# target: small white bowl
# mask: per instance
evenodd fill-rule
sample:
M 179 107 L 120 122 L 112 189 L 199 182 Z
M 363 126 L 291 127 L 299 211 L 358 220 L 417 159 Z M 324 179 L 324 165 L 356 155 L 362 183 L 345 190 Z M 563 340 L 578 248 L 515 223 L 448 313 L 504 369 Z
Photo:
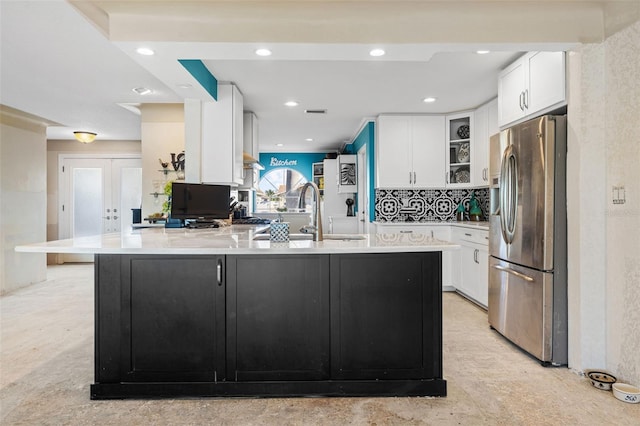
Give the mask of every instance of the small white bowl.
M 620 383 L 614 383 L 612 386 L 613 393 L 616 398 L 624 402 L 631 403 L 640 403 L 640 388 L 628 384 Z

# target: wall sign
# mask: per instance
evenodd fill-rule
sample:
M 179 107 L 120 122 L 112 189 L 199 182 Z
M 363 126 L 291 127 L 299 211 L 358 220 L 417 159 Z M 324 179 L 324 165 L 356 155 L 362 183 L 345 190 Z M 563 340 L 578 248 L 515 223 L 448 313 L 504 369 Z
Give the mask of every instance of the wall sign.
M 279 167 L 296 166 L 298 165 L 298 161 L 294 159 L 287 159 L 289 158 L 280 159 L 276 157 L 271 157 L 271 159 L 269 165 L 272 167 Z

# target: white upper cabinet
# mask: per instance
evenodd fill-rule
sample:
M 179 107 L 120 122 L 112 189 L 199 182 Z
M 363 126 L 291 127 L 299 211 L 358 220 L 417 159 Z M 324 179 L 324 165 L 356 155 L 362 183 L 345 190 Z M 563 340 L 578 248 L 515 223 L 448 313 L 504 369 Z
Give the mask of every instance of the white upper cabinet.
M 259 150 L 258 127 L 258 119 L 253 112 L 245 111 L 243 114 L 243 148 L 246 153 L 254 159 L 259 160 Z
M 381 188 L 398 188 L 411 187 L 413 166 L 411 157 L 413 147 L 412 134 L 412 122 L 411 117 L 405 116 L 379 116 L 377 120 L 376 134 L 377 138 L 375 146 L 376 153 L 375 157 L 376 161 L 376 187 Z
M 471 174 L 476 166 L 471 162 L 476 148 L 473 134 L 475 127 L 474 116 L 474 112 L 465 112 L 446 116 L 446 148 L 445 152 L 446 156 L 446 179 L 447 187 L 468 187 L 471 183 Z
M 443 116 L 419 116 L 379 115 L 377 122 L 376 165 L 376 188 L 412 188 L 443 187 L 445 182 L 444 151 L 444 139 L 445 129 Z
M 474 144 L 472 153 L 471 182 L 472 186 L 483 186 L 489 184 L 489 142 L 490 136 L 499 132 L 498 123 L 498 103 L 497 98 L 481 106 L 474 112 L 474 125 L 472 132 Z
M 256 169 L 253 160 L 257 161 L 259 159 L 258 136 L 258 120 L 256 116 L 253 112 L 244 112 L 243 115 L 243 171 L 243 183 L 240 187 L 251 189 L 256 188 L 258 184 L 258 169 Z M 248 159 L 245 154 L 252 159 L 247 163 Z
M 413 186 L 419 188 L 438 187 L 442 187 L 445 181 L 445 168 L 443 162 L 445 155 L 445 150 L 442 142 L 445 135 L 445 120 L 443 116 L 413 116 L 413 142 L 412 161 L 414 174 L 413 177 Z
M 501 127 L 514 123 L 522 119 L 541 114 L 559 107 L 566 103 L 565 85 L 565 52 L 529 52 L 502 71 L 499 77 L 498 93 L 499 111 L 499 123 Z
M 235 186 L 243 183 L 243 147 L 244 143 L 243 130 L 243 98 L 236 85 L 218 85 L 218 100 L 214 102 L 207 102 L 202 104 L 201 183 L 223 184 Z

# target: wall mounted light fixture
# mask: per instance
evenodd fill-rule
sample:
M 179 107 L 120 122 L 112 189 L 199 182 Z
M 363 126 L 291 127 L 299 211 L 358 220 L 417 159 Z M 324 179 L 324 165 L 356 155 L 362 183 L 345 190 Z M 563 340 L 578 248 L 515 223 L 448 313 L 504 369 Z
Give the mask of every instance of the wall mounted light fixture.
M 96 133 L 84 131 L 73 131 L 74 135 L 77 140 L 82 143 L 89 144 L 87 143 L 92 143 L 95 139 L 97 135 Z

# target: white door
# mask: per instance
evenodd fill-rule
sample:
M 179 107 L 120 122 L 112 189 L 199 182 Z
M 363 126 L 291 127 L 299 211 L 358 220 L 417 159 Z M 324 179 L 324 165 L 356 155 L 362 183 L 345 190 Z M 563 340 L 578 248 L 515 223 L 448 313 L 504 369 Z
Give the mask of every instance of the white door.
M 74 238 L 116 232 L 130 229 L 132 222 L 132 208 L 140 208 L 141 203 L 142 171 L 140 158 L 63 158 L 59 179 L 60 184 L 59 239 Z M 93 260 L 92 255 L 64 255 L 59 258 L 59 262 L 89 262 Z
M 358 229 L 358 233 L 363 234 L 369 232 L 369 217 L 371 216 L 369 210 L 370 205 L 369 192 L 369 179 L 366 146 L 364 144 L 357 153 L 357 209 Z
M 413 186 L 418 188 L 441 187 L 445 185 L 445 177 L 446 170 L 445 163 L 446 159 L 445 134 L 445 118 L 442 116 L 416 116 L 412 118 L 412 166 L 413 174 L 412 178 Z
M 535 52 L 526 56 L 527 63 L 529 71 L 528 76 L 528 91 L 526 95 L 526 102 L 527 114 L 532 114 L 565 100 L 565 77 L 564 52 Z
M 411 117 L 405 116 L 379 116 L 377 122 L 377 138 L 375 147 L 376 151 L 376 177 L 377 187 L 382 188 L 411 188 L 413 179 L 412 158 L 412 129 Z
M 525 86 L 525 65 L 523 60 L 518 60 L 502 71 L 499 77 L 498 87 L 499 109 L 499 125 L 504 126 L 525 116 L 523 101 Z

